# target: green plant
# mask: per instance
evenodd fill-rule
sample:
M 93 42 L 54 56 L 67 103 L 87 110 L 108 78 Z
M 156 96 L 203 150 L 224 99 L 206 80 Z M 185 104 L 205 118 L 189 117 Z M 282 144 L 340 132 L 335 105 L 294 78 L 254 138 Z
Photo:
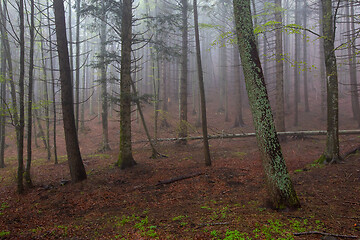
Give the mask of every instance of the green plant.
M 5 213 L 1 212 L 7 208 L 9 208 L 9 205 L 5 202 L 3 202 L 0 207 L 0 216 L 4 214 Z
M 2 237 L 10 235 L 10 231 L 6 231 L 2 230 L 1 232 L 0 230 L 0 237 Z
M 210 232 L 210 235 L 214 237 L 217 237 L 218 236 L 218 232 L 215 230 L 214 230 Z
M 178 215 L 180 216 L 177 216 L 173 218 L 172 217 L 172 221 L 179 221 L 185 218 L 187 218 L 187 216 L 182 215 Z
M 241 233 L 237 230 L 232 231 L 228 230 L 227 230 L 225 234 L 225 236 L 224 240 L 243 240 L 252 239 L 247 236 L 247 233 Z

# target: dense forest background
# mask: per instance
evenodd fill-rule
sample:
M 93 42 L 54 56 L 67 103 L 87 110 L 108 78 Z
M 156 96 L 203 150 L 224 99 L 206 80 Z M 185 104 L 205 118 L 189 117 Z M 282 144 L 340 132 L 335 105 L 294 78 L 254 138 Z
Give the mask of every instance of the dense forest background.
M 164 0 L 53 0 L 1 0 L 0 5 L 0 111 L 0 238 L 19 239 L 75 238 L 80 239 L 280 239 L 314 239 L 318 237 L 357 238 L 359 227 L 360 162 L 358 157 L 360 116 L 358 85 L 359 63 L 359 1 L 305 0 L 298 1 L 284 0 L 265 1 L 257 0 L 212 1 Z

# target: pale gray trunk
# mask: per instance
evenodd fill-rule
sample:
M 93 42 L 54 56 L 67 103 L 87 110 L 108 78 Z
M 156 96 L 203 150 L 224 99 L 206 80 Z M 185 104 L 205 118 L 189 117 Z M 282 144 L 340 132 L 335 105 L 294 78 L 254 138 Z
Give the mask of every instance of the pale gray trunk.
M 203 76 L 203 72 L 201 59 L 200 44 L 198 21 L 197 0 L 193 0 L 194 10 L 194 16 L 195 36 L 196 48 L 197 70 L 198 74 L 199 86 L 201 106 L 201 117 L 202 123 L 203 141 L 204 147 L 203 145 L 204 153 L 205 163 L 206 167 L 211 165 L 211 160 L 208 139 L 207 125 L 206 106 L 206 101 L 204 85 Z
M 277 27 L 278 28 L 275 33 L 275 47 L 276 55 L 275 59 L 276 63 L 276 117 L 275 121 L 276 125 L 276 130 L 281 132 L 285 131 L 285 127 L 284 106 L 284 76 L 283 57 L 284 59 L 282 44 L 283 44 L 282 37 L 281 22 L 282 24 L 282 12 L 279 10 L 275 12 L 275 21 L 279 23 Z M 282 5 L 281 4 L 281 0 L 275 0 L 275 4 L 277 9 L 281 9 Z

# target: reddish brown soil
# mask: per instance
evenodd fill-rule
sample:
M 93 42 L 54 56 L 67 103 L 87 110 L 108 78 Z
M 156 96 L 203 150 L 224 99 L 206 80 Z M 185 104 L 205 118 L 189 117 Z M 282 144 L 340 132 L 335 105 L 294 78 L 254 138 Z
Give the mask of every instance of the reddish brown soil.
M 328 233 L 360 236 L 359 229 L 353 224 L 360 224 L 360 160 L 358 155 L 349 156 L 342 164 L 320 166 L 311 164 L 321 155 L 325 145 L 325 137 L 313 137 L 299 139 L 289 138 L 282 143 L 282 149 L 297 192 L 303 207 L 296 211 L 275 211 L 267 207 L 262 168 L 255 138 L 210 140 L 213 167 L 204 167 L 201 141 L 189 141 L 186 146 L 176 144 L 172 142 L 162 142 L 158 144 L 158 150 L 169 157 L 158 159 L 150 159 L 151 151 L 146 143 L 134 143 L 134 157 L 138 164 L 131 169 L 121 170 L 114 166 L 118 151 L 118 126 L 115 115 L 110 125 L 111 146 L 113 150 L 106 153 L 96 153 L 101 141 L 101 126 L 96 119 L 86 123 L 87 131 L 80 133 L 80 145 L 89 179 L 81 183 L 61 185 L 61 180 L 69 180 L 68 166 L 66 162 L 62 132 L 58 132 L 60 164 L 56 165 L 45 160 L 46 153 L 43 148 L 35 148 L 32 174 L 35 187 L 21 195 L 15 194 L 16 186 L 15 181 L 16 171 L 15 148 L 13 143 L 6 151 L 6 169 L 0 169 L 0 236 L 6 239 L 117 239 L 149 239 L 153 238 L 166 239 L 223 239 L 232 233 L 235 240 L 235 230 L 253 239 L 320 239 L 321 235 L 292 236 L 292 232 L 319 231 Z M 232 128 L 233 122 L 223 122 L 224 115 L 212 110 L 209 114 L 209 127 L 211 134 L 232 132 L 234 133 L 253 132 L 249 110 L 245 109 L 245 128 Z M 326 129 L 318 113 L 319 109 L 313 109 L 310 113 L 301 113 L 300 126 L 296 128 L 290 126 L 292 122 L 292 115 L 287 115 L 287 129 L 295 130 Z M 350 117 L 349 104 L 347 100 L 341 99 L 341 128 L 353 129 L 356 124 Z M 340 136 L 342 153 L 360 145 L 359 136 Z M 168 120 L 171 125 L 170 129 L 161 129 L 159 135 L 163 137 L 176 135 L 176 108 Z M 166 185 L 156 185 L 160 181 L 201 172 L 201 175 Z M 134 122 L 134 141 L 144 140 L 143 130 Z M 151 107 L 147 107 L 148 123 L 152 122 Z M 210 102 L 211 109 L 216 109 L 216 101 Z M 196 118 L 190 114 L 190 122 L 194 123 Z M 14 134 L 9 132 L 8 139 L 12 139 Z M 192 130 L 190 135 L 201 135 Z M 229 118 L 234 119 L 232 113 Z

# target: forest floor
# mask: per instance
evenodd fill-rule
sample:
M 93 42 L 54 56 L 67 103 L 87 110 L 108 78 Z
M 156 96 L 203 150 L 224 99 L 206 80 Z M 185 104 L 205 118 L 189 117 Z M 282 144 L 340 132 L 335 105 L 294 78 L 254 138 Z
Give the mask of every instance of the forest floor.
M 167 155 L 167 158 L 150 159 L 151 151 L 147 143 L 135 143 L 133 147 L 136 166 L 127 170 L 120 170 L 114 165 L 118 152 L 118 124 L 115 120 L 110 122 L 111 146 L 113 150 L 103 153 L 97 152 L 101 137 L 101 126 L 96 119 L 86 123 L 87 131 L 80 133 L 80 143 L 84 161 L 88 176 L 88 180 L 75 184 L 62 184 L 64 180 L 69 180 L 69 175 L 62 134 L 59 129 L 59 157 L 60 163 L 56 165 L 46 160 L 46 152 L 42 147 L 34 149 L 34 158 L 32 172 L 34 187 L 26 190 L 25 194 L 19 195 L 15 192 L 16 161 L 14 144 L 10 144 L 6 151 L 6 169 L 0 169 L 0 239 L 261 239 L 321 239 L 322 235 L 316 234 L 294 236 L 294 233 L 315 231 L 340 235 L 360 236 L 360 154 L 351 155 L 340 164 L 332 165 L 321 165 L 314 163 L 324 151 L 325 137 L 288 138 L 281 143 L 284 156 L 302 207 L 295 211 L 275 211 L 268 207 L 262 167 L 255 138 L 210 140 L 210 147 L 213 163 L 212 167 L 204 167 L 202 141 L 189 141 L 186 146 L 176 144 L 172 142 L 159 142 L 157 148 L 160 153 Z M 245 111 L 245 128 L 232 128 L 232 122 L 223 122 L 223 114 L 214 112 L 208 115 L 211 134 L 229 132 L 253 132 L 248 110 Z M 324 123 L 314 109 L 312 113 L 301 113 L 300 127 L 288 129 L 295 130 L 325 129 Z M 342 154 L 360 145 L 360 138 L 356 135 L 340 137 L 340 141 Z M 345 108 L 341 122 L 342 129 L 356 125 Z M 172 127 L 167 130 L 161 129 L 160 136 L 175 136 L 176 122 L 168 120 Z M 144 140 L 144 135 L 140 127 L 134 122 L 134 141 Z M 193 177 L 167 184 L 160 184 L 158 182 L 185 176 Z M 14 138 L 12 132 L 7 139 Z M 193 135 L 201 135 L 194 130 Z

